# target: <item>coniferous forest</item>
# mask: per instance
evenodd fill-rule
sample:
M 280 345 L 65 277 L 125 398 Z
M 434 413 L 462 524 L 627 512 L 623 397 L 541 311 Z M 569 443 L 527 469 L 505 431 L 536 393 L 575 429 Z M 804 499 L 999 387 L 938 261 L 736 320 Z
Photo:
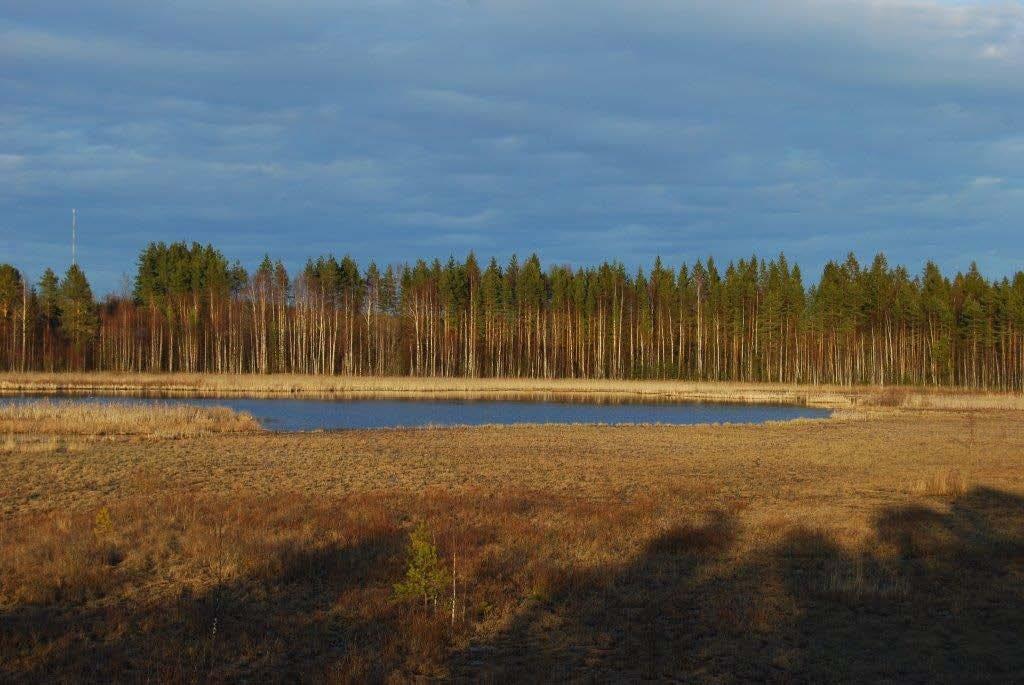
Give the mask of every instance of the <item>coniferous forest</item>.
M 212 246 L 153 243 L 140 253 L 133 291 L 96 300 L 84 272 L 75 264 L 60 278 L 50 269 L 32 284 L 12 265 L 0 264 L 0 369 L 180 372 L 623 378 L 749 381 L 845 384 L 917 384 L 1024 390 L 1024 273 L 989 281 L 974 267 L 950 277 L 930 262 L 919 275 L 889 264 L 883 254 L 863 265 L 853 256 L 826 265 L 816 283 L 806 283 L 800 269 L 781 255 L 771 261 L 752 257 L 721 267 L 712 258 L 673 269 L 659 260 L 633 274 L 618 262 L 580 269 L 542 265 L 537 257 L 482 264 L 471 254 L 465 259 L 362 268 L 349 258 L 319 257 L 295 275 L 267 257 L 251 274 Z

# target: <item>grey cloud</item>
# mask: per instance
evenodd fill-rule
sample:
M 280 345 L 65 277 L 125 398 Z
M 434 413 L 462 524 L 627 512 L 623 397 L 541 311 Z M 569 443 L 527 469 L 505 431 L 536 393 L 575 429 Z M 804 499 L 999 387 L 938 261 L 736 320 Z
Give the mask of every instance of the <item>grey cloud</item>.
M 631 262 L 717 253 L 726 258 L 783 250 L 813 272 L 827 258 L 882 249 L 913 266 L 932 256 L 961 269 L 973 257 L 992 270 L 1006 270 L 1022 258 L 1017 219 L 1024 210 L 1024 9 L 1017 3 L 947 3 L 925 0 L 788 0 L 758 4 L 719 0 L 565 0 L 443 0 L 287 3 L 276 0 L 155 4 L 102 0 L 86 4 L 0 2 L 0 219 L 2 254 L 37 274 L 65 244 L 67 209 L 77 205 L 88 225 L 112 243 L 82 254 L 100 289 L 113 288 L 145 241 L 185 238 L 212 241 L 249 262 L 270 251 L 294 265 L 314 251 L 352 252 L 357 258 L 400 259 L 487 250 L 503 255 L 539 250 L 545 259 L 583 263 L 611 257 Z M 1005 245 L 998 253 L 979 251 L 986 241 Z

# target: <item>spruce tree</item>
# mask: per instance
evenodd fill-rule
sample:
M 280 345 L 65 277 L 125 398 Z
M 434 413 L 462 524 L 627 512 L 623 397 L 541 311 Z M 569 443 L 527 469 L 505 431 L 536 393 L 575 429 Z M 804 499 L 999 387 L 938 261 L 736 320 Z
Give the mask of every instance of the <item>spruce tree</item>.
M 95 303 L 89 283 L 84 273 L 77 264 L 71 264 L 60 284 L 58 300 L 60 328 L 63 334 L 72 344 L 76 352 L 80 355 L 96 333 L 98 322 Z

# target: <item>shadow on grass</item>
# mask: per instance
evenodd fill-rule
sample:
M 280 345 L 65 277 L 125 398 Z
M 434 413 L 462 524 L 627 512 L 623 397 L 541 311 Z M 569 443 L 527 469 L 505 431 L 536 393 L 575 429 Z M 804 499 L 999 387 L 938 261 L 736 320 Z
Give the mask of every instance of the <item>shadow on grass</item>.
M 919 505 L 886 509 L 875 519 L 875 537 L 864 550 L 843 550 L 828 535 L 800 529 L 738 561 L 729 558 L 738 524 L 726 514 L 715 514 L 705 526 L 679 528 L 654 539 L 634 564 L 568 576 L 545 600 L 531 604 L 496 640 L 475 644 L 453 658 L 456 678 L 489 681 L 634 680 L 663 679 L 734 681 L 872 682 L 890 680 L 924 682 L 1005 682 L 1024 678 L 1024 522 L 1024 498 L 982 487 L 955 498 L 946 514 Z
M 752 553 L 737 554 L 740 524 L 730 512 L 711 511 L 702 524 L 680 524 L 649 541 L 636 559 L 610 568 L 555 569 L 538 578 L 533 597 L 513 600 L 518 608 L 501 633 L 451 654 L 451 637 L 443 621 L 428 620 L 392 601 L 391 586 L 402 574 L 406 535 L 396 526 L 350 546 L 273 549 L 257 572 L 169 602 L 148 602 L 145 596 L 0 609 L 0 680 L 195 681 L 342 680 L 366 682 L 436 677 L 475 681 L 658 680 L 829 682 L 898 681 L 1024 681 L 1024 498 L 980 487 L 957 498 L 883 510 L 875 520 L 872 540 L 853 552 L 819 531 L 799 529 L 765 542 Z M 502 590 L 512 583 L 499 576 L 475 579 Z
M 292 673 L 323 676 L 343 661 L 349 670 L 370 679 L 383 678 L 388 661 L 353 647 L 380 644 L 379 634 L 397 630 L 398 616 L 388 602 L 366 607 L 365 615 L 340 615 L 332 609 L 335 598 L 362 583 L 386 583 L 393 571 L 392 566 L 405 540 L 397 533 L 347 547 L 330 546 L 314 550 L 274 549 L 260 574 L 217 585 L 202 594 L 184 591 L 175 603 L 149 604 L 144 596 L 130 604 L 122 599 L 104 609 L 85 611 L 73 606 L 26 607 L 0 614 L 0 635 L 4 636 L 3 653 L 16 655 L 20 649 L 37 654 L 32 667 L 9 671 L 6 677 L 38 681 L 73 678 L 97 681 L 152 681 L 197 682 L 283 678 Z

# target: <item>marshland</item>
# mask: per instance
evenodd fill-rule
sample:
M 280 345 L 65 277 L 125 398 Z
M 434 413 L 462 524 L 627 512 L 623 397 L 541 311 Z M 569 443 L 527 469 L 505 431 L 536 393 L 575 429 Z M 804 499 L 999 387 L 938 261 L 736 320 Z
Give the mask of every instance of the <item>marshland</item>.
M 0 2 L 0 683 L 566 683 L 1024 683 L 1024 2 L 971 0 L 673 0 L 234 2 Z
M 1017 646 L 1024 607 L 1024 415 L 1017 396 L 927 389 L 764 387 L 767 396 L 810 394 L 832 410 L 830 418 L 743 425 L 500 425 L 283 433 L 264 429 L 252 417 L 222 408 L 139 405 L 134 397 L 161 389 L 157 377 L 3 376 L 4 388 L 135 392 L 94 405 L 47 399 L 0 409 L 0 618 L 0 675 L 7 681 L 66 679 L 196 681 L 305 679 L 327 681 L 639 679 L 762 680 L 1008 680 L 1024 673 L 1024 658 Z M 740 400 L 757 387 L 702 384 L 464 380 L 250 378 L 177 376 L 162 387 L 262 393 L 457 393 L 529 392 L 556 387 L 584 396 L 635 391 Z

